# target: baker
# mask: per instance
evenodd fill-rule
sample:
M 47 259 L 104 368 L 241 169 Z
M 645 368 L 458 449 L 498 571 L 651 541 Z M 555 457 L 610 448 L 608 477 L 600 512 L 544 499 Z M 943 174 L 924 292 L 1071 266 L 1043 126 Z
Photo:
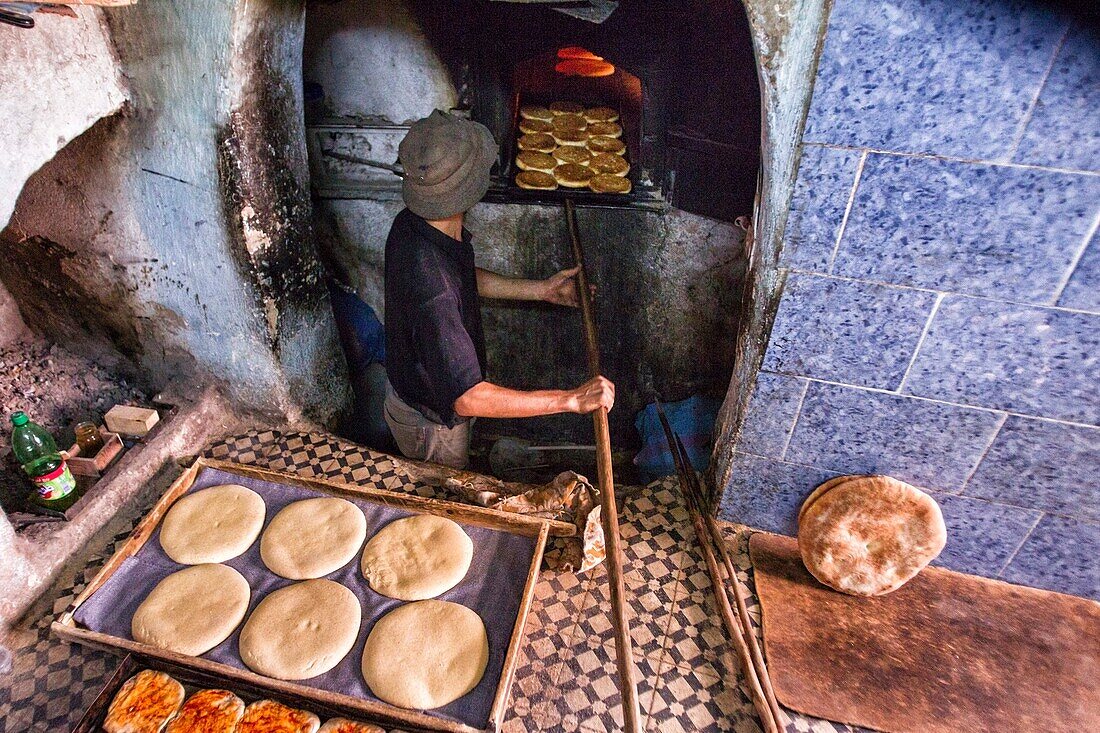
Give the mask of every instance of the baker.
M 612 409 L 615 385 L 601 375 L 573 389 L 515 390 L 486 381 L 486 359 L 479 298 L 539 301 L 577 307 L 576 269 L 566 269 L 543 281 L 510 278 L 475 266 L 470 234 L 463 226 L 464 214 L 485 195 L 490 183 L 490 169 L 497 156 L 497 145 L 486 126 L 438 111 L 412 124 L 398 151 L 405 173 L 402 192 L 405 206 L 391 225 L 385 251 L 386 366 L 389 380 L 383 415 L 403 455 L 460 468 L 467 464 L 472 422 L 475 417 L 518 418 L 565 413 L 589 413 L 601 407 Z

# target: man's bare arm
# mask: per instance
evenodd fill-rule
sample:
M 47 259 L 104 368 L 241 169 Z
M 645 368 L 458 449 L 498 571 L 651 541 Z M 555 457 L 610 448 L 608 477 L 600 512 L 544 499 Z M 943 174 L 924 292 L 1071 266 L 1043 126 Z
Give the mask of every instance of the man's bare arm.
M 492 299 L 513 300 L 544 301 L 561 305 L 578 306 L 575 279 L 578 268 L 564 270 L 544 280 L 532 280 L 507 277 L 479 267 L 476 272 L 478 291 L 481 297 Z
M 597 377 L 572 390 L 547 390 L 525 391 L 511 389 L 483 381 L 473 386 L 459 397 L 454 403 L 454 412 L 463 417 L 521 418 L 564 413 L 589 413 L 601 407 L 611 409 L 614 403 L 614 385 L 604 377 Z

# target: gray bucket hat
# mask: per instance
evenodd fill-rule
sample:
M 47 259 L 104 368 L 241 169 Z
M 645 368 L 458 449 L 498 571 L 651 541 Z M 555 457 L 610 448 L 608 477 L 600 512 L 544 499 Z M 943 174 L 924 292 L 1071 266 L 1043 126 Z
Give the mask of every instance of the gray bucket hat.
M 443 219 L 469 209 L 484 196 L 490 185 L 490 170 L 497 157 L 497 145 L 490 131 L 483 124 L 459 118 L 436 109 L 431 115 L 413 123 L 399 147 L 399 157 L 405 172 L 402 191 L 405 204 L 415 214 L 429 220 Z

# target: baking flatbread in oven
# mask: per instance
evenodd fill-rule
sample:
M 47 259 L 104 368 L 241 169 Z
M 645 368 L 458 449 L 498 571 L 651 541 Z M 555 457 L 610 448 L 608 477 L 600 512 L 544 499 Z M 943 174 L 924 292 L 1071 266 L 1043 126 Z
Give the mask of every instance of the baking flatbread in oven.
M 423 514 L 399 519 L 389 523 L 369 540 L 364 550 L 361 564 L 362 574 L 374 591 L 387 597 L 410 601 L 433 598 L 456 586 L 467 575 L 473 555 L 473 543 L 462 527 L 450 519 L 428 514 Z
M 110 704 L 102 729 L 108 733 L 147 733 L 160 731 L 167 721 L 177 712 L 184 700 L 185 690 L 179 682 L 165 673 L 152 670 L 143 670 L 124 682 Z
M 545 172 L 532 170 L 522 170 L 515 176 L 516 183 L 520 188 L 532 190 L 554 190 L 558 188 L 557 182 L 551 174 Z
M 245 710 L 245 704 L 238 696 L 228 690 L 216 689 L 205 689 L 197 692 L 189 697 L 165 729 L 164 733 L 233 733 Z
M 563 163 L 555 168 L 553 175 L 559 184 L 571 188 L 582 188 L 587 187 L 595 172 L 588 167 L 583 165 L 570 163 Z
M 185 495 L 172 504 L 161 523 L 159 536 L 161 547 L 173 561 L 182 564 L 221 563 L 243 554 L 253 543 L 261 531 L 265 517 L 265 503 L 260 495 L 244 486 L 228 484 L 195 491 Z
M 550 153 L 556 148 L 557 144 L 551 134 L 547 133 L 532 133 L 523 135 L 517 140 L 517 145 L 520 150 Z
M 247 706 L 245 712 L 234 733 L 317 733 L 320 726 L 320 719 L 314 714 L 303 710 L 292 708 L 271 700 L 260 700 Z
M 826 482 L 807 499 L 799 516 L 798 544 L 803 561 L 808 571 L 822 583 L 836 590 L 853 595 L 872 596 L 883 595 L 899 588 L 939 555 L 946 543 L 946 528 L 940 508 L 932 497 L 915 487 L 887 476 L 859 476 Z

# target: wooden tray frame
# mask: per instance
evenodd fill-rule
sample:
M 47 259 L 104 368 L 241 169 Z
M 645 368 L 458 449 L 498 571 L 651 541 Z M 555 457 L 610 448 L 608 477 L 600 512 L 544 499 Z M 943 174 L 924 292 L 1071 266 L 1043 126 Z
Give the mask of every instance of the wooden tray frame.
M 395 508 L 447 517 L 456 521 L 535 538 L 536 545 L 489 717 L 489 730 L 499 731 L 514 677 L 520 647 L 552 521 L 545 519 L 318 478 L 306 478 L 277 471 L 200 457 L 169 488 L 135 528 L 125 543 L 107 562 L 89 584 L 51 626 L 53 632 L 66 641 L 104 650 L 120 656 L 130 653 L 224 680 L 222 686 L 232 689 L 234 683 L 270 691 L 290 700 L 301 700 L 301 707 L 313 705 L 385 725 L 409 726 L 446 733 L 476 733 L 483 730 L 420 712 L 266 677 L 245 669 L 165 650 L 78 626 L 73 617 L 80 606 L 108 580 L 126 559 L 134 555 L 148 540 L 173 502 L 189 490 L 201 471 L 208 467 L 247 477 L 295 486 L 333 495 L 363 499 Z

